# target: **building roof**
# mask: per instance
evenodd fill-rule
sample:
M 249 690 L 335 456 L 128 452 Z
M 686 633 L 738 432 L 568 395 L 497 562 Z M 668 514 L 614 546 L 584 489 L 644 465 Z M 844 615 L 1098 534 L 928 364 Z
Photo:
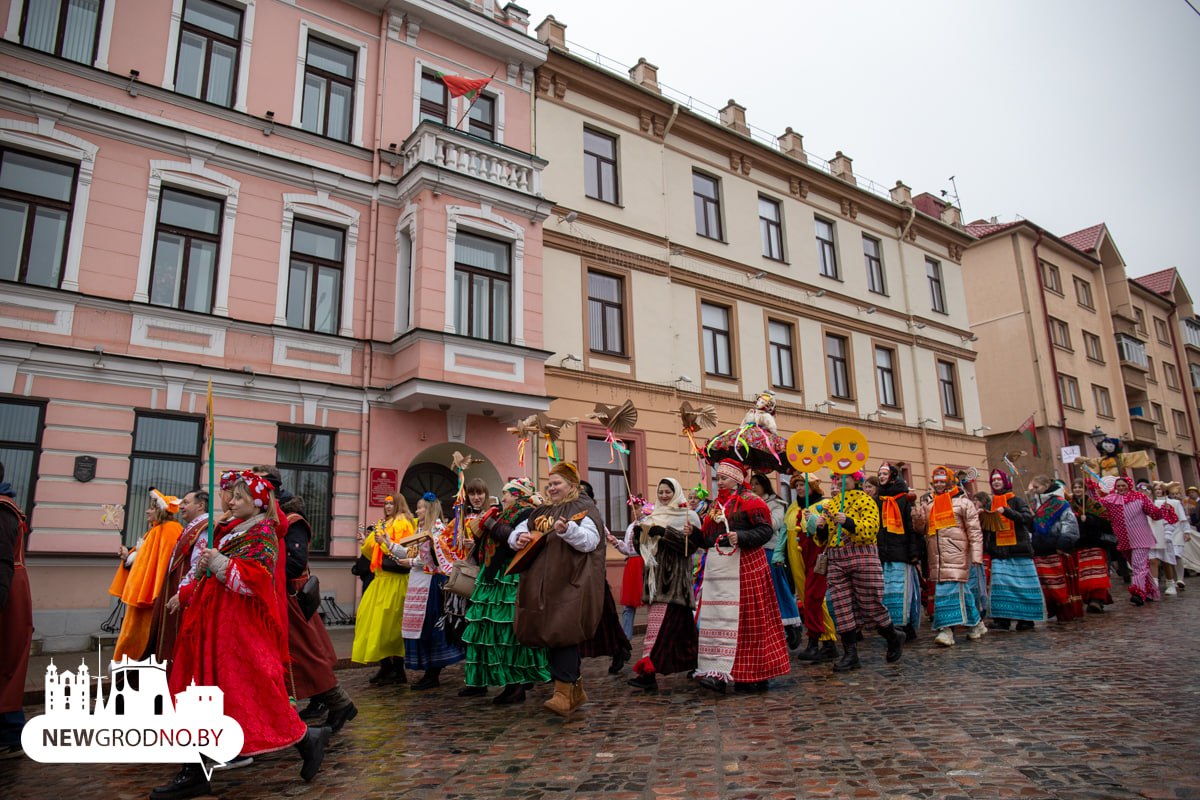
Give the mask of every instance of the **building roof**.
M 1097 251 L 1105 229 L 1105 223 L 1101 222 L 1097 224 L 1061 237 L 1067 243 L 1081 252 L 1088 253 Z
M 984 238 L 998 232 L 1021 224 L 1022 220 L 1002 223 L 995 223 L 979 221 L 973 222 L 966 225 L 967 231 L 978 238 Z
M 1139 285 L 1157 295 L 1169 296 L 1171 294 L 1178 276 L 1175 268 L 1171 267 L 1133 279 Z
M 942 211 L 949 205 L 926 192 L 919 194 L 913 198 L 913 204 L 919 211 L 936 219 L 940 219 Z

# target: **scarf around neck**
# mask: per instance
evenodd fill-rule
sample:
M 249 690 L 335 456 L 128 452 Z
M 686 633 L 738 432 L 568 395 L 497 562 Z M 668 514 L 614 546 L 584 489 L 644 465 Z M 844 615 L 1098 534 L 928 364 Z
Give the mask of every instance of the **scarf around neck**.
M 956 522 L 952 499 L 958 492 L 957 487 L 952 487 L 940 494 L 935 494 L 929 520 L 929 534 L 933 535 L 943 529 L 954 526 Z

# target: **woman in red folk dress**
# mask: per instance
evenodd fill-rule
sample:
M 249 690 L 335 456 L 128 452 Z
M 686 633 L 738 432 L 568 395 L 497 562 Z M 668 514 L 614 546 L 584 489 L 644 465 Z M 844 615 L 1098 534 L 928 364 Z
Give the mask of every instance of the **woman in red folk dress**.
M 221 489 L 230 491 L 230 519 L 219 524 L 213 547 L 204 550 L 197 563 L 194 580 L 180 589 L 180 600 L 185 610 L 169 684 L 173 696 L 191 684 L 219 686 L 224 694 L 225 714 L 238 722 L 244 733 L 243 757 L 296 746 L 303 760 L 301 777 L 308 782 L 318 772 L 330 734 L 330 728 L 308 728 L 291 705 L 284 681 L 284 661 L 286 657 L 286 621 L 279 618 L 273 574 L 280 553 L 274 525 L 275 500 L 270 483 L 250 471 L 222 473 Z M 209 784 L 198 764 L 186 764 L 171 782 L 152 791 L 151 800 L 176 800 L 210 794 Z
M 700 546 L 711 549 L 706 561 L 698 621 L 698 659 L 696 677 L 703 687 L 724 693 L 731 681 L 737 691 L 766 691 L 769 678 L 787 674 L 791 670 L 783 626 L 763 547 L 773 536 L 770 508 L 748 490 L 748 468 L 728 458 L 716 465 L 718 495 L 698 534 Z M 683 531 L 692 537 L 694 528 L 686 523 Z

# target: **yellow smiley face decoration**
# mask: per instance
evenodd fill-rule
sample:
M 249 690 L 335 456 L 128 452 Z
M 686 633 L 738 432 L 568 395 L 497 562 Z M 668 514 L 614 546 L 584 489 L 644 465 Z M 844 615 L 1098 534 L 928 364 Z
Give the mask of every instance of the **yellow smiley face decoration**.
M 869 445 L 865 437 L 856 429 L 848 427 L 839 427 L 827 434 L 820 446 L 817 459 L 820 465 L 828 468 L 833 474 L 844 475 L 851 474 L 863 468 L 869 455 Z
M 796 432 L 789 437 L 786 443 L 786 455 L 789 462 L 797 472 L 808 474 L 816 472 L 822 467 L 817 459 L 823 438 L 820 434 L 810 430 L 802 430 Z

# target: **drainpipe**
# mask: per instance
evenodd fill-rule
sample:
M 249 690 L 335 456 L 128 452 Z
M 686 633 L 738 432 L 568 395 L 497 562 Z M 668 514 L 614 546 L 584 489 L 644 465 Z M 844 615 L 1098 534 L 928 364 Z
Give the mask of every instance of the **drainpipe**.
M 1169 326 L 1172 340 L 1172 348 L 1176 358 L 1179 386 L 1185 395 L 1184 406 L 1192 443 L 1194 463 L 1198 458 L 1196 447 L 1197 439 L 1193 400 L 1195 395 L 1194 390 L 1188 391 L 1192 385 L 1190 369 L 1181 345 L 1179 341 L 1179 328 L 1182 324 L 1178 312 L 1178 307 L 1172 299 L 1172 306 L 1169 318 L 1172 322 Z M 1188 371 L 1185 376 L 1185 366 Z
M 379 145 L 382 140 L 383 114 L 383 82 L 385 71 L 389 12 L 385 9 L 380 15 L 379 39 L 380 45 L 377 63 L 375 110 L 375 126 L 372 145 L 372 195 L 370 204 L 367 276 L 364 323 L 364 356 L 362 386 L 362 415 L 360 457 L 360 485 L 359 489 L 360 507 L 359 520 L 366 520 L 368 515 L 371 411 L 368 393 L 373 381 L 373 359 L 374 311 L 378 240 L 379 198 L 381 170 L 381 160 L 379 156 Z
M 918 345 L 918 337 L 915 331 L 915 322 L 911 311 L 904 244 L 905 238 L 915 221 L 916 210 L 915 206 L 909 206 L 909 218 L 900 231 L 899 242 L 900 261 L 905 308 L 909 313 L 906 325 L 911 338 L 910 359 L 915 383 L 919 382 L 917 353 Z M 920 390 L 913 393 L 915 398 L 923 466 L 926 476 L 930 474 L 931 466 L 929 453 L 928 432 L 924 425 L 919 422 L 926 418 L 922 408 Z
M 1038 234 L 1032 249 L 1035 272 L 1037 279 L 1038 293 L 1047 340 L 1049 344 L 1050 363 L 1053 374 L 1053 382 L 1059 418 L 1059 426 L 1063 439 L 1063 446 L 1069 445 L 1069 435 L 1066 423 L 1064 406 L 1062 396 L 1062 390 L 1058 380 L 1058 370 L 1049 317 L 1045 297 L 1045 290 L 1040 260 L 1038 253 L 1039 247 L 1044 237 L 1044 231 L 1038 227 Z M 1067 464 L 1068 484 L 1073 480 L 1072 468 Z

